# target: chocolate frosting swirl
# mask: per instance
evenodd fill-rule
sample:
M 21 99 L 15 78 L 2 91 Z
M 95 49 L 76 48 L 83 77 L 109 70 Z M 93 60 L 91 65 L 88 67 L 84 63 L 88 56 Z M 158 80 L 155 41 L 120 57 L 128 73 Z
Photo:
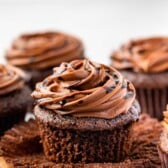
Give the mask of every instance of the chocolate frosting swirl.
M 114 67 L 120 70 L 129 69 L 131 69 L 137 72 L 150 73 L 155 73 L 162 72 L 168 70 L 168 38 L 160 37 L 152 37 L 154 38 L 143 39 L 131 41 L 127 44 L 123 45 L 119 50 L 114 52 L 111 57 L 113 62 L 112 63 Z
M 27 79 L 26 78 L 26 77 L 25 73 L 21 70 L 12 66 L 8 65 L 4 65 L 0 64 L 0 82 L 1 80 L 0 85 L 0 96 L 5 95 L 13 91 L 20 89 L 24 86 L 24 82 L 23 78 Z
M 63 63 L 58 67 L 55 68 L 53 74 L 41 82 L 36 85 L 36 90 L 31 94 L 36 100 L 37 104 L 36 108 L 40 106 L 53 111 L 60 115 L 71 115 L 77 117 L 92 117 L 105 118 L 110 119 L 115 117 L 122 113 L 126 113 L 132 105 L 135 99 L 135 91 L 134 86 L 121 75 L 118 71 L 111 67 L 100 64 L 95 63 L 86 59 L 84 60 L 76 60 L 69 63 Z
M 43 69 L 55 66 L 65 61 L 71 61 L 75 59 L 82 59 L 83 57 L 83 46 L 82 42 L 78 39 L 69 35 L 63 33 L 57 32 L 43 32 L 45 33 L 40 33 L 28 34 L 22 35 L 15 40 L 14 41 L 12 47 L 7 51 L 6 56 L 7 59 L 10 64 L 23 68 L 28 69 Z

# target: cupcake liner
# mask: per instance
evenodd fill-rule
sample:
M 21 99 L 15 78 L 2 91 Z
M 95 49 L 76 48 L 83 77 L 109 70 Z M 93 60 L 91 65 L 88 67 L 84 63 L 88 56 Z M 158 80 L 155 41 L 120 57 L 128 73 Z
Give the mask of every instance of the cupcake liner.
M 156 168 L 160 167 L 160 160 L 157 154 L 157 150 L 156 145 L 159 139 L 160 135 L 160 129 L 162 129 L 161 124 L 156 120 L 149 117 L 148 115 L 143 114 L 140 118 L 139 122 L 135 123 L 133 126 L 131 137 L 133 138 L 133 144 L 128 157 L 122 162 L 116 163 L 87 163 L 89 164 L 81 163 L 72 164 L 60 163 L 57 164 L 46 159 L 41 148 L 40 147 L 40 151 L 37 146 L 43 147 L 39 140 L 40 138 L 39 132 L 35 121 L 23 122 L 16 125 L 11 129 L 6 132 L 4 136 L 1 137 L 0 142 L 0 167 L 12 167 L 35 168 L 39 167 L 40 168 L 44 167 L 48 168 L 52 167 L 53 168 L 122 168 Z M 28 148 L 22 148 L 24 143 Z M 32 143 L 29 143 L 30 139 Z M 26 149 L 32 150 L 30 151 Z
M 97 162 L 101 163 L 106 162 L 116 162 L 120 161 L 124 159 L 127 153 L 128 149 L 130 145 L 128 141 L 130 124 L 124 125 L 118 128 L 113 130 L 93 131 L 86 131 L 67 129 L 59 129 L 53 126 L 48 123 L 43 122 L 38 119 L 39 126 L 45 154 L 48 159 L 57 163 L 92 163 Z
M 158 88 L 150 89 L 136 88 L 137 96 L 137 98 L 141 106 L 141 111 L 146 113 L 150 114 L 150 116 L 158 118 L 159 120 L 163 119 L 163 112 L 167 103 L 168 99 L 168 88 L 156 89 Z

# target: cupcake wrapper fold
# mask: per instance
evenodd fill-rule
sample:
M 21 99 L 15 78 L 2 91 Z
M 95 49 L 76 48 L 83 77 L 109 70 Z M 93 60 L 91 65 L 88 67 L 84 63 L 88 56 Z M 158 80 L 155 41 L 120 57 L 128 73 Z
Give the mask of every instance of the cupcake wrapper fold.
M 158 88 L 152 89 L 150 89 L 136 88 L 137 96 L 137 98 L 141 106 L 141 111 L 146 113 L 150 114 L 150 116 L 158 118 L 160 121 L 163 117 L 163 112 L 165 108 L 168 101 L 168 88 L 156 89 Z

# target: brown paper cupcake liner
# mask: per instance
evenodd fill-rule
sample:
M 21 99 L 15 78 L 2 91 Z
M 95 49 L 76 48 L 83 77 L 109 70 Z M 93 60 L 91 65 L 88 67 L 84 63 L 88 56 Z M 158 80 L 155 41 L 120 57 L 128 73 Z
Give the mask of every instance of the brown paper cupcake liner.
M 21 123 L 15 126 L 10 130 L 6 132 L 4 136 L 1 137 L 0 144 L 0 167 L 7 168 L 15 168 L 13 167 L 22 168 L 64 168 L 122 168 L 157 168 L 161 165 L 159 157 L 157 153 L 157 144 L 159 140 L 160 134 L 162 127 L 158 121 L 154 119 L 151 119 L 148 115 L 143 114 L 140 118 L 139 122 L 134 125 L 132 131 L 131 138 L 133 142 L 129 155 L 123 162 L 117 163 L 91 163 L 87 164 L 83 163 L 71 164 L 64 164 L 66 163 L 59 164 L 53 163 L 55 162 L 48 161 L 43 153 L 42 148 L 37 148 L 37 144 L 42 147 L 42 145 L 39 141 L 40 136 L 37 128 L 37 124 L 33 121 L 26 123 Z M 23 148 L 23 144 L 27 145 L 27 147 Z M 32 152 L 27 150 L 31 148 Z
M 163 112 L 166 106 L 168 99 L 168 88 L 158 89 L 148 89 L 136 88 L 137 98 L 141 106 L 141 111 L 149 114 L 150 116 L 158 118 L 159 120 L 163 119 Z

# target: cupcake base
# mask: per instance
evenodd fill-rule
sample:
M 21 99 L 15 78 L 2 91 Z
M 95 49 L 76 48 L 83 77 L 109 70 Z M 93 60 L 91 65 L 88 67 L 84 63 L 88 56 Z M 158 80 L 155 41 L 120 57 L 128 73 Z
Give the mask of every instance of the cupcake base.
M 39 120 L 38 119 L 40 128 L 43 132 L 42 136 L 44 151 L 48 159 L 57 163 L 86 163 L 101 162 L 99 163 L 108 162 L 116 162 L 120 161 L 124 159 L 126 155 L 126 147 L 130 146 L 129 145 L 128 143 L 128 139 L 129 129 L 130 125 L 124 125 L 124 126 L 112 131 L 82 131 L 65 129 L 63 130 L 54 128 L 54 127 L 50 125 L 44 124 Z
M 35 115 L 39 126 L 45 154 L 48 159 L 57 163 L 92 163 L 97 162 L 101 163 L 106 162 L 118 162 L 124 160 L 129 151 L 130 144 L 129 137 L 129 133 L 131 129 L 131 125 L 139 118 L 139 106 L 136 101 L 134 104 L 126 114 L 123 114 L 113 119 L 108 119 L 86 118 L 77 118 L 69 116 L 61 116 L 48 110 L 40 108 L 39 106 L 36 106 L 35 111 Z

